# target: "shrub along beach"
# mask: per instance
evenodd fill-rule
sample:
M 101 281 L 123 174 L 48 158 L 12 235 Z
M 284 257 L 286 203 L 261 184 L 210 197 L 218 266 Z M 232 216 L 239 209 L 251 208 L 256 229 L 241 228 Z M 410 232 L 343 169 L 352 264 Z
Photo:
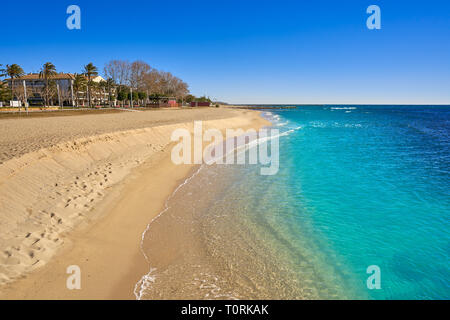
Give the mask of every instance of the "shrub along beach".
M 0 66 L 0 102 L 3 107 L 12 107 L 20 111 L 20 107 L 39 107 L 48 111 L 53 107 L 80 108 L 119 107 L 177 107 L 196 102 L 212 102 L 208 97 L 195 97 L 189 93 L 188 84 L 169 72 L 160 71 L 141 61 L 130 62 L 119 60 L 112 60 L 103 67 L 103 78 L 100 74 L 99 68 L 92 63 L 83 66 L 80 73 L 69 73 L 59 72 L 52 62 L 46 62 L 38 73 L 25 73 L 20 65 L 16 64 Z

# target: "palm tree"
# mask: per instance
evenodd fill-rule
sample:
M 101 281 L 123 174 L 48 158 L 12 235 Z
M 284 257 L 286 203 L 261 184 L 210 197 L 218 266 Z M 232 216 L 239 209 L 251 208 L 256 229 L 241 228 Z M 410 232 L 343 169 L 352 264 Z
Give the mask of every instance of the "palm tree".
M 98 103 L 99 97 L 99 96 L 101 97 L 101 93 L 103 92 L 102 87 L 103 87 L 101 83 L 99 83 L 91 81 L 90 86 L 90 91 L 89 96 L 91 97 L 91 101 L 93 105 L 96 105 Z M 101 102 L 101 98 L 100 99 Z
M 103 100 L 106 93 L 107 87 L 106 81 L 102 80 L 98 83 L 98 89 L 100 94 L 101 100 L 102 104 L 103 102 Z
M 0 102 L 10 100 L 10 94 L 9 89 L 8 89 L 5 81 L 4 80 L 0 80 Z
M 84 66 L 84 73 L 87 78 L 88 82 L 87 84 L 88 94 L 88 99 L 89 107 L 91 107 L 91 95 L 90 88 L 92 84 L 91 79 L 92 81 L 92 76 L 96 76 L 98 75 L 98 71 L 97 67 L 94 66 L 92 62 Z
M 20 78 L 21 76 L 25 74 L 23 70 L 20 66 L 16 64 L 11 64 L 13 65 L 6 65 L 6 68 L 0 70 L 1 74 L 1 76 L 9 76 L 11 80 L 11 99 L 14 99 L 14 79 Z
M 79 107 L 79 98 L 78 93 L 86 88 L 87 82 L 86 77 L 82 74 L 75 74 L 74 77 L 73 87 L 76 101 L 76 106 Z
M 105 82 L 104 84 L 106 88 L 108 93 L 108 97 L 109 107 L 111 107 L 112 103 L 112 90 L 115 86 L 116 85 L 114 80 L 112 78 L 108 78 Z
M 48 62 L 43 65 L 43 66 L 39 75 L 39 78 L 43 78 L 45 81 L 45 106 L 49 106 L 49 79 L 50 79 L 57 74 L 56 69 L 56 68 L 52 63 Z
M 5 90 L 6 88 L 5 82 L 2 78 L 0 81 L 0 103 L 4 100 L 6 100 Z M 3 66 L 4 65 L 0 64 L 0 78 L 6 77 L 5 76 L 6 74 L 4 72 Z

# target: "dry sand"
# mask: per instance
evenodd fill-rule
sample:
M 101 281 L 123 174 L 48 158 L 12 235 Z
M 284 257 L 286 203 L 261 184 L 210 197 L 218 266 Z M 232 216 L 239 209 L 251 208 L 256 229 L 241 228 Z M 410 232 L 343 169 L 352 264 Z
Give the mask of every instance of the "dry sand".
M 228 118 L 236 115 L 237 110 L 226 108 L 196 108 L 192 109 L 171 109 L 142 111 L 127 111 L 97 114 L 100 112 L 93 110 L 94 115 L 82 111 L 74 112 L 63 111 L 63 112 L 40 113 L 39 116 L 48 116 L 43 118 L 33 115 L 29 118 L 23 115 L 19 118 L 0 119 L 0 163 L 12 158 L 66 141 L 70 141 L 79 138 L 120 131 L 137 129 L 198 120 L 208 120 Z M 56 115 L 68 113 L 75 116 L 58 116 Z M 76 116 L 77 112 L 84 115 Z
M 170 110 L 143 112 L 126 112 L 110 114 L 11 120 L 0 120 L 0 153 L 4 162 L 0 165 L 0 299 L 134 299 L 133 289 L 135 284 L 149 267 L 140 251 L 141 235 L 152 218 L 162 210 L 165 200 L 173 191 L 194 169 L 193 165 L 175 166 L 170 159 L 171 144 L 170 135 L 174 129 L 185 128 L 193 132 L 193 120 L 203 120 L 204 128 L 258 128 L 269 123 L 259 117 L 259 112 L 225 109 Z M 82 273 L 82 290 L 68 290 L 66 286 L 67 275 L 66 270 L 69 265 L 79 265 Z

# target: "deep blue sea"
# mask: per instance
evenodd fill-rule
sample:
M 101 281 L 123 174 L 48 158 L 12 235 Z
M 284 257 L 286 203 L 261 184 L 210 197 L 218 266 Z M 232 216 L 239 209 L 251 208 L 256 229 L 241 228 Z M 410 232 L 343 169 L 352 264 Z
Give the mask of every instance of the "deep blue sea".
M 172 278 L 178 278 L 184 297 L 203 298 L 252 298 L 395 299 L 450 299 L 450 106 L 350 106 L 300 106 L 296 109 L 274 109 L 261 112 L 282 133 L 279 140 L 279 172 L 272 176 L 261 176 L 258 165 L 206 167 L 175 196 L 169 210 L 158 222 L 173 228 L 178 220 L 179 250 L 181 257 L 167 264 L 155 266 L 155 279 L 161 279 L 160 294 Z M 367 267 L 376 265 L 380 271 L 380 289 L 369 289 Z M 153 239 L 163 238 L 151 231 Z M 173 290 L 166 295 L 173 296 Z

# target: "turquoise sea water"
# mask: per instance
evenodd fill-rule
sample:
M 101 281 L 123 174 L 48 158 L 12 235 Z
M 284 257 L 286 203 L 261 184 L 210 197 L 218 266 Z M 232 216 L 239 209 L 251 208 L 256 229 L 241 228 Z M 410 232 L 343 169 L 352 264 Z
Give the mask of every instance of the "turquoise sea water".
M 286 216 L 276 223 L 299 225 L 294 232 L 306 233 L 313 246 L 318 248 L 324 255 L 322 263 L 340 265 L 334 271 L 341 274 L 348 282 L 342 285 L 352 287 L 359 293 L 375 299 L 450 299 L 450 275 L 449 266 L 450 244 L 450 107 L 390 106 L 326 106 L 322 107 L 300 107 L 294 110 L 270 111 L 269 117 L 276 115 L 274 123 L 282 131 L 301 126 L 300 130 L 280 139 L 280 171 L 277 176 L 262 178 L 277 186 L 276 191 L 261 192 L 262 201 L 281 205 L 277 210 Z M 381 290 L 367 290 L 366 283 L 367 275 L 366 270 L 369 265 L 378 265 L 381 271 Z
M 279 139 L 280 165 L 278 175 L 260 176 L 259 165 L 204 166 L 169 202 L 169 207 L 146 237 L 146 248 L 154 248 L 169 243 L 175 254 L 163 262 L 160 255 L 152 256 L 151 249 L 147 253 L 152 267 L 151 284 L 147 288 L 147 298 L 173 298 L 176 291 L 181 297 L 200 298 L 262 298 L 267 299 L 316 298 L 395 299 L 449 299 L 450 209 L 450 106 L 300 106 L 296 109 L 267 110 L 263 113 L 283 135 Z M 377 265 L 381 272 L 381 290 L 367 289 L 367 267 Z M 166 235 L 168 228 L 175 231 L 176 237 Z

